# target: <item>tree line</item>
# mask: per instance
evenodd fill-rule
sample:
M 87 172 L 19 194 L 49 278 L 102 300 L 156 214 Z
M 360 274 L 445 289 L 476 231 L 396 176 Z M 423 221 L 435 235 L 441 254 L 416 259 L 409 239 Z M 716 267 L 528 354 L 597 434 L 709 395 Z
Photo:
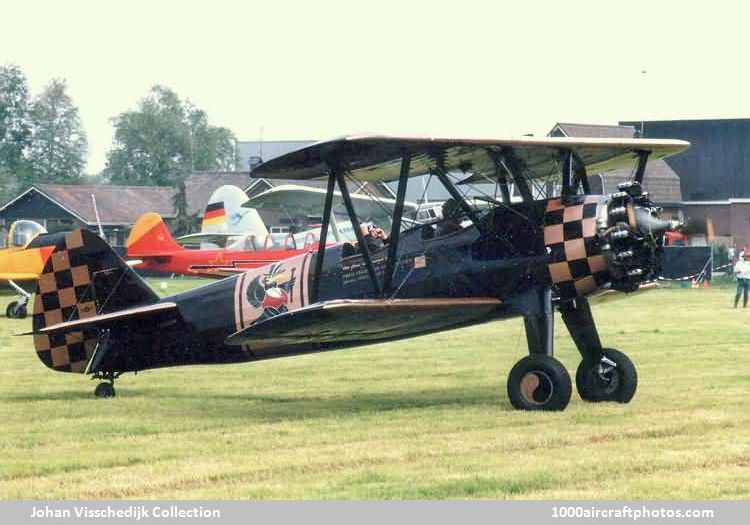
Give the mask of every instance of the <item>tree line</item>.
M 210 125 L 206 112 L 183 100 L 172 90 L 163 86 L 154 86 L 140 102 L 135 110 L 123 112 L 111 119 L 114 129 L 114 139 L 103 171 L 95 177 L 88 177 L 85 172 L 88 143 L 78 110 L 67 91 L 65 79 L 52 79 L 37 96 L 30 97 L 26 77 L 17 65 L 0 66 L 0 201 L 4 202 L 24 188 L 35 183 L 80 184 L 94 181 L 122 185 L 169 185 L 184 190 L 184 177 L 194 170 L 234 170 L 236 165 L 234 134 L 227 128 Z

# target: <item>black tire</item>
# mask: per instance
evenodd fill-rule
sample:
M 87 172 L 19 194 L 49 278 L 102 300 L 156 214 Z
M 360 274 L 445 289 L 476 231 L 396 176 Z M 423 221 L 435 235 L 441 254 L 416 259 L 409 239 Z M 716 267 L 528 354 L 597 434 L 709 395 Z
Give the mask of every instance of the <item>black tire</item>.
M 102 382 L 97 385 L 94 392 L 95 396 L 103 398 L 111 397 L 115 397 L 116 393 L 113 384 L 106 382 Z
M 27 307 L 26 305 L 22 305 L 16 310 L 16 314 L 18 319 L 23 319 L 27 317 Z
M 597 373 L 599 362 L 591 363 L 585 360 L 579 364 L 576 375 L 576 387 L 581 398 L 586 401 L 593 402 L 612 402 L 627 403 L 631 401 L 637 389 L 637 372 L 634 364 L 624 353 L 614 349 L 603 349 L 603 356 L 615 363 L 616 367 L 601 376 Z
M 523 358 L 513 367 L 508 377 L 507 385 L 508 397 L 514 408 L 521 410 L 543 410 L 552 411 L 565 409 L 571 399 L 572 387 L 570 376 L 565 368 L 559 361 L 552 357 L 544 355 L 531 355 Z
M 27 316 L 27 310 L 26 305 L 19 305 L 18 301 L 14 301 L 7 305 L 6 312 L 6 316 L 9 318 L 22 319 Z

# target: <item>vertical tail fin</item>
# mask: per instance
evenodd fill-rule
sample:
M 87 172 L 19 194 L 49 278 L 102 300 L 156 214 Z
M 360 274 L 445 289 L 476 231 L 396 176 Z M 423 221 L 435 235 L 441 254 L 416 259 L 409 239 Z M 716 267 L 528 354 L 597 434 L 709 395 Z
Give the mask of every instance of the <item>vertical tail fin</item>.
M 267 229 L 256 209 L 243 207 L 243 204 L 249 200 L 244 191 L 236 186 L 230 185 L 224 185 L 215 190 L 208 202 L 203 218 L 201 233 L 223 233 L 254 234 L 259 238 L 264 238 L 268 233 Z
M 40 334 L 36 332 L 47 326 L 116 311 L 138 304 L 148 304 L 158 301 L 158 296 L 106 243 L 95 234 L 86 230 L 76 230 L 65 235 L 56 245 L 44 268 L 38 282 L 32 317 L 35 347 L 39 358 L 50 368 L 60 371 L 83 373 L 97 346 L 99 333 L 97 328 L 81 328 L 49 334 Z
M 160 215 L 154 212 L 145 214 L 138 219 L 134 225 L 126 242 L 127 257 L 133 258 L 162 253 L 169 251 L 181 250 L 185 249 L 175 242 L 169 230 Z

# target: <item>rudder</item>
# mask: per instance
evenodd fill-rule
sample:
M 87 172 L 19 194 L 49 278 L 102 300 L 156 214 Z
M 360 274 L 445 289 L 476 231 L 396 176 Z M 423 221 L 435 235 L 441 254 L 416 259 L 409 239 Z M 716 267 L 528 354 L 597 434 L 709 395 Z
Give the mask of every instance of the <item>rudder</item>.
M 138 304 L 146 304 L 158 301 L 158 296 L 106 243 L 94 233 L 79 229 L 65 235 L 56 245 L 44 268 L 38 282 L 33 311 L 32 321 L 35 348 L 40 359 L 47 366 L 58 371 L 84 373 L 98 343 L 99 331 L 95 328 L 73 329 L 69 331 L 46 334 L 37 333 L 42 328 L 63 322 L 86 318 L 123 309 Z
M 126 242 L 126 250 L 128 258 L 133 258 L 162 253 L 166 251 L 183 250 L 184 248 L 175 242 L 169 230 L 161 217 L 158 213 L 153 212 L 145 214 L 138 219 L 134 225 L 130 233 Z

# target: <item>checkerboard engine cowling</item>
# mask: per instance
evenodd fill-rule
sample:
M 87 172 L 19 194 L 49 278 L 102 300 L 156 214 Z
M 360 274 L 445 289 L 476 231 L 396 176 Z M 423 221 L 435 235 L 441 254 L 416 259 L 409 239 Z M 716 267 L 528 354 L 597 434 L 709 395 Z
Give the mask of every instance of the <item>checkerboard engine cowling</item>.
M 587 196 L 581 202 L 574 204 L 563 204 L 560 198 L 548 201 L 545 212 L 544 229 L 544 242 L 549 252 L 550 260 L 548 268 L 553 285 L 557 287 L 561 298 L 572 298 L 590 293 L 609 280 L 607 269 L 596 234 L 597 209 L 602 202 L 601 197 Z
M 66 235 L 61 243 L 56 246 L 45 267 L 39 281 L 33 309 L 32 324 L 35 332 L 46 326 L 96 315 L 96 306 L 94 298 L 89 291 L 91 275 L 87 261 L 86 253 L 80 229 Z M 86 336 L 81 330 L 44 335 L 40 334 L 34 335 L 34 345 L 40 359 L 47 366 L 59 371 L 83 373 L 94 351 L 97 342 L 95 337 Z

